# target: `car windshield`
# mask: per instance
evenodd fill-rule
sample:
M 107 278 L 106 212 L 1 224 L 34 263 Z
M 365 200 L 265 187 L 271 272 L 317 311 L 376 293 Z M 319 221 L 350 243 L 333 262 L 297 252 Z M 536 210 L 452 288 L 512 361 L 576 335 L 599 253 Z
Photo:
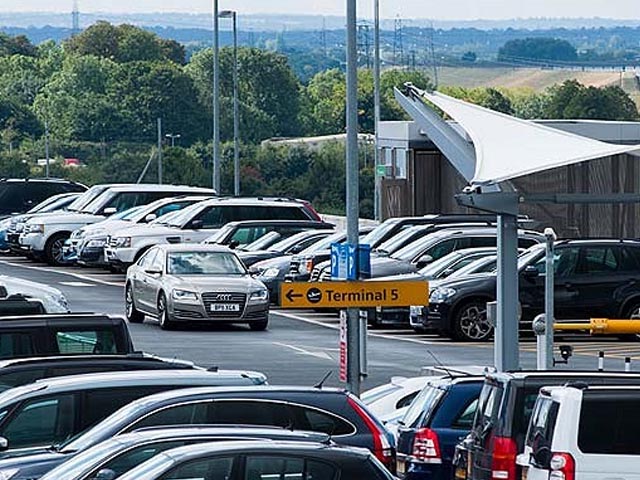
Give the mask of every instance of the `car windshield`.
M 169 225 L 171 221 L 172 222 L 175 217 L 182 213 L 182 210 L 177 210 L 179 211 L 175 211 L 167 213 L 150 222 L 149 225 Z
M 397 226 L 398 220 L 388 220 L 383 223 L 367 234 L 363 239 L 362 243 L 369 245 L 373 248 L 377 248 L 381 242 L 384 237 L 392 230 Z
M 181 210 L 174 216 L 170 218 L 166 218 L 163 224 L 172 227 L 176 227 L 180 228 L 187 224 L 195 215 L 195 214 L 201 210 L 202 206 L 198 204 L 194 204 Z
M 421 232 L 426 231 L 428 227 L 422 225 L 418 226 L 413 226 L 404 230 L 383 243 L 376 250 L 377 252 L 382 253 L 391 254 L 403 247 L 413 239 L 417 235 Z
M 111 190 L 107 190 L 102 192 L 97 196 L 89 203 L 84 206 L 80 211 L 84 213 L 95 214 L 108 203 L 108 201 L 114 197 L 115 192 Z
M 470 274 L 477 273 L 487 273 L 496 271 L 497 258 L 494 254 L 489 257 L 485 257 L 477 259 L 474 259 L 468 263 L 462 265 L 456 270 L 451 273 L 447 278 L 454 278 L 463 277 Z
M 234 254 L 225 252 L 189 251 L 185 252 L 171 252 L 168 254 L 167 269 L 167 273 L 175 275 L 242 275 L 246 274 L 246 270 L 241 262 Z
M 346 232 L 339 232 L 315 243 L 306 249 L 301 252 L 302 255 L 307 254 L 312 254 L 317 252 L 326 250 L 330 249 L 332 244 L 337 243 L 343 243 L 346 237 Z
M 85 207 L 91 203 L 108 188 L 105 186 L 93 186 L 69 205 L 68 210 L 73 211 L 82 211 Z
M 246 251 L 258 251 L 265 250 L 274 246 L 278 242 L 282 243 L 281 238 L 281 234 L 275 231 L 272 231 L 261 237 L 252 243 L 241 248 L 241 250 Z M 283 241 L 288 241 L 291 237 L 288 238 Z
M 86 470 L 97 462 L 110 457 L 122 448 L 122 444 L 116 441 L 105 441 L 87 450 L 65 462 L 61 465 L 47 473 L 42 480 L 50 479 L 79 478 Z
M 433 262 L 420 270 L 420 274 L 428 278 L 436 278 L 443 270 L 447 269 L 450 265 L 455 263 L 464 256 L 459 252 L 453 252 Z
M 521 270 L 534 261 L 538 259 L 538 258 L 545 250 L 545 244 L 539 244 L 531 247 L 522 254 L 518 261 L 518 270 Z
M 427 250 L 429 246 L 440 240 L 442 237 L 434 238 L 425 237 L 413 242 L 397 251 L 392 254 L 391 257 L 400 260 L 404 261 L 411 262 L 423 252 Z
M 402 424 L 406 427 L 410 428 L 414 428 L 418 423 L 423 424 L 426 419 L 431 415 L 438 403 L 444 392 L 444 390 L 434 385 L 429 384 L 425 387 L 415 398 L 411 403 L 405 415 L 402 420 Z
M 144 207 L 145 206 L 137 206 L 119 213 L 117 213 L 109 217 L 109 219 L 118 219 L 127 221 L 131 221 L 131 219 L 137 215 Z

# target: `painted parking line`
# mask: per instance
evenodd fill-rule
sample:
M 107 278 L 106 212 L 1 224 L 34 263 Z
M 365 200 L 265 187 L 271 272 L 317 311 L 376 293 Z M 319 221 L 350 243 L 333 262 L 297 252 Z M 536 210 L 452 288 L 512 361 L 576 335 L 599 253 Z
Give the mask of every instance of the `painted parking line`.
M 107 281 L 81 274 L 51 267 L 47 267 L 30 265 L 25 265 L 20 263 L 16 263 L 12 261 L 0 260 L 0 264 L 22 269 L 38 271 L 70 276 L 86 282 L 90 282 L 109 286 L 113 286 L 123 288 L 124 286 L 124 282 L 117 282 Z
M 93 287 L 97 286 L 93 283 L 91 283 L 76 281 L 71 281 L 67 282 L 59 282 L 60 285 L 63 285 L 71 287 Z

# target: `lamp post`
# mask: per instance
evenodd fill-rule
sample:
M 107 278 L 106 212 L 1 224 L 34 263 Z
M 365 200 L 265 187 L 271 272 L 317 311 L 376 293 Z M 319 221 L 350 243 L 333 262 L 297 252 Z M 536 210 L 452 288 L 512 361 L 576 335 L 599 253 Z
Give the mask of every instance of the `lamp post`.
M 171 146 L 172 148 L 175 147 L 175 140 L 181 138 L 181 134 L 178 134 L 169 133 L 165 134 L 165 137 L 170 139 L 171 141 Z
M 219 13 L 220 18 L 231 18 L 233 23 L 233 103 L 234 135 L 234 196 L 240 196 L 240 178 L 239 125 L 239 87 L 238 52 L 237 11 L 226 10 Z
M 221 174 L 220 147 L 220 87 L 219 64 L 219 0 L 213 0 L 213 28 L 214 32 L 213 43 L 213 161 L 212 184 L 214 190 L 220 194 Z
M 379 131 L 381 116 L 381 103 L 380 68 L 381 64 L 380 51 L 380 9 L 379 0 L 374 0 L 374 69 L 373 73 L 374 77 L 374 126 L 375 130 L 374 161 L 375 182 L 374 189 L 374 218 L 378 221 L 382 221 L 381 200 L 382 178 L 378 175 L 377 168 L 380 163 L 379 136 Z

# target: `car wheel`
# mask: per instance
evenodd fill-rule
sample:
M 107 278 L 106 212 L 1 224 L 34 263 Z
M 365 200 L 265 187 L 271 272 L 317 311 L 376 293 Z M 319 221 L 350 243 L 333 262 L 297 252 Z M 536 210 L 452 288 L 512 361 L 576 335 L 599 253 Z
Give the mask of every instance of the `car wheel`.
M 267 329 L 268 325 L 268 318 L 263 320 L 249 322 L 249 326 L 252 331 L 264 331 Z
M 58 266 L 63 264 L 63 247 L 65 242 L 69 237 L 69 235 L 64 233 L 60 233 L 52 236 L 46 243 L 44 252 L 45 258 L 48 263 L 53 266 Z
M 167 307 L 167 302 L 166 297 L 164 293 L 160 293 L 158 300 L 157 306 L 158 318 L 160 326 L 163 330 L 171 330 L 175 328 L 175 323 L 170 317 Z
M 145 315 L 136 309 L 133 294 L 133 290 L 131 284 L 127 284 L 125 291 L 125 311 L 127 320 L 131 323 L 143 323 Z
M 467 341 L 473 341 L 477 342 L 486 340 L 493 334 L 493 327 L 489 322 L 487 316 L 487 310 L 486 303 L 479 301 L 472 301 L 464 304 L 458 308 L 454 316 L 453 334 L 456 340 Z

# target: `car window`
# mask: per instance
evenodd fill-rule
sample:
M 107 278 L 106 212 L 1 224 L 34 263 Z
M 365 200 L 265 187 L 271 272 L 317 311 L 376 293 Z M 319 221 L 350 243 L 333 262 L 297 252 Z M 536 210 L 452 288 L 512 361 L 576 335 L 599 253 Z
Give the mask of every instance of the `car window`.
M 456 246 L 456 239 L 452 239 L 448 240 L 445 240 L 432 247 L 422 254 L 431 256 L 433 260 L 437 260 L 452 252 Z
M 105 389 L 98 389 L 90 390 L 84 393 L 84 406 L 82 420 L 83 428 L 87 428 L 97 423 L 113 413 L 119 408 L 139 398 L 167 390 L 167 387 L 157 386 L 132 386 L 130 387 L 125 387 Z
M 204 229 L 213 229 L 220 228 L 230 221 L 226 219 L 224 214 L 228 207 L 210 206 L 196 216 L 195 220 L 201 220 L 203 224 L 202 227 Z
M 239 228 L 234 234 L 231 239 L 231 242 L 236 242 L 240 245 L 246 245 L 253 242 L 258 239 L 264 235 L 268 232 L 268 228 L 263 226 L 264 227 L 247 227 Z
M 0 188 L 0 213 L 4 214 L 19 213 L 26 211 L 29 207 L 25 202 L 25 190 L 22 185 L 8 184 L 3 184 Z
M 489 435 L 492 431 L 498 420 L 499 410 L 503 395 L 503 389 L 498 385 L 491 383 L 485 383 L 479 397 L 477 409 L 473 423 L 473 427 L 477 435 Z
M 235 424 L 276 426 L 281 427 L 291 427 L 291 421 L 286 404 L 278 402 L 244 400 L 240 401 L 233 400 L 227 401 L 223 400 L 214 402 L 210 406 L 207 417 L 208 423 L 215 424 Z
M 613 273 L 617 271 L 618 267 L 618 261 L 612 247 L 588 247 L 587 248 L 583 248 L 582 257 L 579 268 L 578 273 L 587 275 L 603 273 Z
M 186 425 L 193 424 L 203 424 L 207 423 L 207 409 L 208 403 L 192 403 L 190 404 L 182 405 L 166 408 L 151 414 L 129 427 L 126 431 L 132 431 L 136 429 L 161 425 L 177 425 L 182 424 Z
M 248 456 L 246 460 L 245 475 L 243 480 L 278 480 L 282 479 L 291 480 L 333 480 L 336 476 L 337 472 L 336 468 L 328 464 L 310 460 L 281 456 Z
M 618 250 L 620 257 L 619 271 L 640 271 L 640 249 L 636 248 L 625 247 Z
M 55 336 L 59 352 L 64 355 L 67 354 L 81 354 L 85 353 L 100 354 L 113 354 L 118 353 L 116 343 L 114 331 L 103 329 L 99 330 L 95 330 L 68 330 L 55 332 Z
M 63 441 L 74 433 L 75 401 L 73 394 L 61 394 L 63 395 L 51 396 L 30 400 L 23 403 L 20 408 L 2 427 L 1 435 L 7 439 L 11 448 L 22 448 L 41 445 L 49 445 Z
M 580 247 L 571 247 L 567 248 L 556 249 L 554 253 L 554 269 L 556 277 L 567 277 L 576 273 L 578 266 L 580 251 Z M 540 274 L 544 274 L 546 271 L 546 260 L 544 256 L 535 263 L 536 268 Z
M 158 480 L 230 480 L 233 467 L 233 458 L 228 457 L 224 458 L 216 457 L 208 457 L 210 458 L 199 459 L 176 467 L 160 477 Z
M 496 247 L 497 241 L 497 237 L 493 236 L 488 236 L 484 237 L 470 237 L 470 247 L 474 248 L 485 247 Z
M 302 430 L 326 433 L 333 436 L 348 435 L 355 433 L 355 427 L 346 421 L 334 415 L 313 409 L 300 406 L 289 406 L 289 413 L 292 417 L 292 428 L 298 430 Z
M 540 396 L 537 400 L 532 413 L 525 444 L 530 447 L 535 451 L 538 447 L 543 445 L 549 448 L 552 448 L 552 441 L 559 408 L 559 404 L 548 397 Z
M 45 368 L 43 366 L 42 368 L 21 370 L 4 374 L 0 368 L 0 385 L 5 386 L 18 386 L 27 384 L 40 379 L 45 378 L 46 374 Z
M 110 478 L 115 479 L 144 462 L 164 451 L 193 443 L 186 440 L 176 440 L 172 441 L 157 442 L 152 444 L 147 444 L 130 449 L 110 459 L 96 468 L 90 473 L 80 480 L 101 480 L 105 478 L 104 475 L 105 471 L 109 471 Z M 101 476 L 97 475 L 101 472 Z
M 473 422 L 478 406 L 478 399 L 476 398 L 471 401 L 459 414 L 452 422 L 452 428 L 459 429 L 469 430 L 473 426 Z
M 445 391 L 432 385 L 428 385 L 420 392 L 411 404 L 402 420 L 403 426 L 410 428 L 414 428 L 423 423 L 429 418 L 437 406 Z
M 8 358 L 30 356 L 36 353 L 33 340 L 33 335 L 26 332 L 3 332 L 0 336 L 0 358 Z
M 157 216 L 155 217 L 160 217 L 166 214 L 181 210 L 181 209 L 192 204 L 189 200 L 184 202 L 180 202 L 168 204 L 158 208 L 153 213 Z
M 539 243 L 536 240 L 527 238 L 519 238 L 518 241 L 518 247 L 520 248 L 527 249 Z
M 640 415 L 638 415 L 638 406 L 640 402 L 640 398 L 636 392 L 597 392 L 583 391 L 583 400 L 580 412 L 580 421 L 578 435 L 578 446 L 583 453 L 592 454 L 627 455 L 640 455 L 640 442 L 638 442 L 638 433 L 640 429 Z
M 403 408 L 408 407 L 417 396 L 420 392 L 418 391 L 405 396 L 396 402 L 396 409 L 400 409 Z
M 145 269 L 149 267 L 152 263 L 159 250 L 159 249 L 155 248 L 151 249 L 142 255 L 137 264 L 140 268 Z
M 164 269 L 166 253 L 159 249 L 158 249 L 156 254 L 150 264 L 148 268 L 155 271 L 164 271 Z

